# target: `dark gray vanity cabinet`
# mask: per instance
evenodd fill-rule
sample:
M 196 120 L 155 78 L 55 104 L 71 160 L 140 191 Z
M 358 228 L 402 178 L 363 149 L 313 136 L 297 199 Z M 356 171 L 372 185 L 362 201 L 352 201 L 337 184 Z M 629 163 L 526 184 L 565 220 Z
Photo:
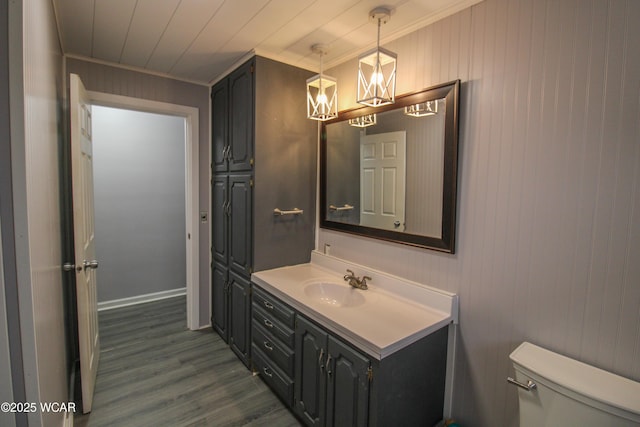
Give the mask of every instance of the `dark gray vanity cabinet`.
M 211 110 L 212 226 L 212 280 L 211 287 L 213 329 L 223 337 L 247 365 L 251 357 L 251 306 L 249 302 L 250 286 L 240 286 L 238 278 L 250 283 L 251 272 L 308 262 L 314 245 L 317 148 L 317 122 L 306 118 L 306 79 L 312 76 L 312 72 L 264 58 L 255 55 L 213 86 L 211 93 Z M 303 215 L 276 216 L 273 211 L 277 208 L 287 211 L 297 208 L 303 210 Z M 269 352 L 263 345 L 259 351 Z
M 228 267 L 214 261 L 212 269 L 212 315 L 211 319 L 212 323 L 212 328 L 221 336 L 224 341 L 228 343 L 228 313 L 229 309 L 228 288 Z
M 250 291 L 251 258 L 252 254 L 251 248 L 252 174 L 241 173 L 237 174 L 217 174 L 212 181 L 212 254 L 214 260 L 212 264 L 212 286 L 211 290 L 212 304 L 212 326 L 231 347 L 245 364 L 249 364 L 250 327 L 249 323 L 250 303 L 249 299 Z
M 227 172 L 251 170 L 253 165 L 253 151 L 254 145 L 253 124 L 254 100 L 253 75 L 256 61 L 252 59 L 241 66 L 212 88 L 212 167 L 214 172 Z
M 331 335 L 323 329 L 299 314 L 296 323 L 296 339 L 295 412 L 309 426 L 368 426 L 369 383 L 371 376 L 371 365 L 368 357 Z
M 250 360 L 250 340 L 251 334 L 250 314 L 251 310 L 250 293 L 251 286 L 249 281 L 232 271 L 229 272 L 228 297 L 229 311 L 228 342 L 229 346 L 245 365 L 249 366 Z
M 302 422 L 309 426 L 368 426 L 372 427 L 401 426 L 435 426 L 443 417 L 448 335 L 448 328 L 444 327 L 379 360 L 364 353 L 316 322 L 309 319 L 258 286 L 253 285 L 252 308 L 253 313 L 252 328 L 252 364 L 254 369 L 274 391 L 291 409 Z
M 250 344 L 250 299 L 251 287 L 249 281 L 233 271 L 216 262 L 212 270 L 212 301 L 214 305 L 212 309 L 212 326 L 215 330 L 246 365 L 249 366 Z
M 254 286 L 252 296 L 252 362 L 254 370 L 260 374 L 264 380 L 289 407 L 293 405 L 293 382 L 295 362 L 294 343 L 295 337 L 294 333 L 295 313 L 292 309 L 261 289 Z

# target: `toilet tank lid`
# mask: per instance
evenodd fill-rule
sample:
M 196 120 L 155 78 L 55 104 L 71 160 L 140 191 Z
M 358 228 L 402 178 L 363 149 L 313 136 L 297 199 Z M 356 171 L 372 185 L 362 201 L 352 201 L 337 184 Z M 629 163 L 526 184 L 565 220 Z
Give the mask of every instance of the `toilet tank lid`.
M 510 358 L 515 364 L 519 365 L 532 373 L 532 377 L 540 377 L 539 380 L 545 379 L 578 394 L 611 406 L 628 411 L 634 414 L 640 414 L 640 383 L 553 352 L 527 342 L 523 343 L 511 353 Z

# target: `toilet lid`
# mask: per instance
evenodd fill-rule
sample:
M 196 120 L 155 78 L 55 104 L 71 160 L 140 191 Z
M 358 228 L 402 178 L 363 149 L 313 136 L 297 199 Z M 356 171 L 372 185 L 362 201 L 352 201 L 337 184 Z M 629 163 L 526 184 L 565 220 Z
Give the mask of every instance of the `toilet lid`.
M 602 403 L 613 408 L 621 409 L 635 415 L 640 416 L 640 383 L 547 350 L 527 342 L 524 342 L 510 354 L 510 358 L 514 363 L 527 370 L 534 381 L 538 381 L 552 388 L 545 380 L 565 388 L 577 394 Z

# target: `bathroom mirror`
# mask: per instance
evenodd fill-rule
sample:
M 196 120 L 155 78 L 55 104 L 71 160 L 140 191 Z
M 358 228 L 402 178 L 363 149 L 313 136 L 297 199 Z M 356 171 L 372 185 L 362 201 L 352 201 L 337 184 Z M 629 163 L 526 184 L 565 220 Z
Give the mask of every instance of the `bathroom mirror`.
M 458 80 L 397 97 L 394 104 L 378 107 L 363 107 L 340 112 L 336 119 L 322 123 L 321 134 L 320 227 L 451 253 L 455 253 L 456 202 L 458 134 L 458 118 L 460 81 Z

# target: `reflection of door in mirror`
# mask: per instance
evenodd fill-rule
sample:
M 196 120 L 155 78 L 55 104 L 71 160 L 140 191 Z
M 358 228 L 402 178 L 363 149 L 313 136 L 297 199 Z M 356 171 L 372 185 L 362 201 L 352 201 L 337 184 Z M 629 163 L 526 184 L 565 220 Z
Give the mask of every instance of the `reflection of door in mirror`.
M 360 225 L 398 231 L 405 231 L 405 192 L 406 170 L 406 131 L 397 131 L 370 135 L 360 135 L 360 174 L 361 178 L 360 201 L 361 210 L 360 215 Z

